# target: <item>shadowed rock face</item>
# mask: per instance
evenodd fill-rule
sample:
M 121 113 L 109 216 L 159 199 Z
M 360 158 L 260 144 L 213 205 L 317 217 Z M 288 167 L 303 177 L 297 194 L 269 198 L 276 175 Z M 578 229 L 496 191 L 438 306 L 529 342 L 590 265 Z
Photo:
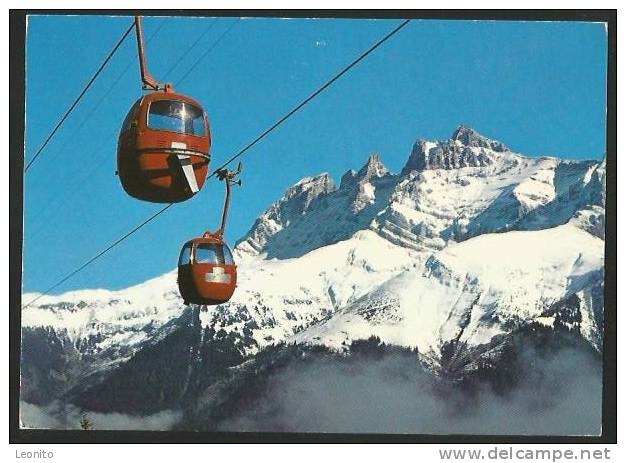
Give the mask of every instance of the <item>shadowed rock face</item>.
M 358 172 L 351 170 L 344 174 L 338 190 L 330 177 L 325 173 L 313 178 L 305 178 L 286 191 L 285 195 L 258 218 L 248 233 L 235 245 L 238 251 L 253 255 L 267 252 L 268 257 L 285 258 L 297 257 L 323 246 L 347 239 L 359 230 L 367 229 L 374 217 L 388 202 L 388 197 L 396 183 L 398 177 L 391 174 L 382 162 L 378 154 L 372 154 Z
M 269 238 L 282 230 L 292 219 L 304 214 L 316 199 L 327 195 L 336 189 L 334 182 L 326 172 L 315 177 L 307 177 L 288 189 L 280 200 L 275 203 L 257 219 L 246 236 L 237 242 L 237 247 L 251 253 L 259 252 L 266 247 Z

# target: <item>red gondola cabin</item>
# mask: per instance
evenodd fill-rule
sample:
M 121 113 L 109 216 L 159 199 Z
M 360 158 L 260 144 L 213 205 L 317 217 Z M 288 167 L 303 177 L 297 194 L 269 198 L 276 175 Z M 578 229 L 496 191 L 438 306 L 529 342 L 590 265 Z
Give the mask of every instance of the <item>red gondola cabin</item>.
M 179 202 L 190 198 L 202 188 L 207 177 L 210 158 L 211 136 L 207 116 L 201 105 L 195 99 L 173 92 L 170 87 L 166 87 L 166 91 L 155 91 L 144 96 L 135 102 L 125 119 L 119 135 L 117 156 L 118 172 L 123 187 L 128 194 L 139 199 L 152 202 Z
M 226 302 L 231 298 L 235 290 L 237 282 L 237 272 L 231 251 L 220 235 L 205 233 L 202 237 L 193 239 L 185 243 L 181 251 L 178 264 L 178 287 L 185 304 L 191 303 L 205 305 L 214 305 Z

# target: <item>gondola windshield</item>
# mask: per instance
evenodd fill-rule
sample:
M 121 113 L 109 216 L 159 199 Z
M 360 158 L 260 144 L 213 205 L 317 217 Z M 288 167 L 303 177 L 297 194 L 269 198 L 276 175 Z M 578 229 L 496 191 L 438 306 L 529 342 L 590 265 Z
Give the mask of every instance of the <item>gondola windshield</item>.
M 157 130 L 164 130 L 198 136 L 204 136 L 206 132 L 205 120 L 203 111 L 194 106 L 181 101 L 167 100 L 156 100 L 150 104 L 148 119 L 148 127 Z
M 224 265 L 232 265 L 234 262 L 232 255 L 227 245 L 225 244 L 202 243 L 197 245 L 195 256 L 196 263 L 204 263 Z

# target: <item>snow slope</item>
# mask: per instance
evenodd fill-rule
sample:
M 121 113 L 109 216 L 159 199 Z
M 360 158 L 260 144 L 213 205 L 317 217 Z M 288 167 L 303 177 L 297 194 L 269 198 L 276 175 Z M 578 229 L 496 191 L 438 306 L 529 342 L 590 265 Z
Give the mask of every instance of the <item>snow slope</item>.
M 570 223 L 550 229 L 538 231 L 520 231 L 483 235 L 449 247 L 435 254 L 420 268 L 407 270 L 341 310 L 331 318 L 296 335 L 294 339 L 300 342 L 320 343 L 340 348 L 354 340 L 375 335 L 385 342 L 418 348 L 420 352 L 438 356 L 444 344 L 451 341 L 460 342 L 469 347 L 488 343 L 494 336 L 511 332 L 529 322 L 553 323 L 554 315 L 546 315 L 555 304 L 575 294 L 586 295 L 594 285 L 602 285 L 604 264 L 602 240 Z M 598 324 L 590 305 L 581 307 L 583 314 L 579 328 L 591 343 L 599 348 Z
M 238 259 L 239 271 L 237 291 L 229 303 L 205 308 L 200 314 L 204 325 L 220 325 L 227 331 L 243 330 L 244 326 L 255 326 L 254 337 L 260 347 L 286 338 L 306 326 L 322 319 L 346 304 L 360 297 L 401 272 L 418 264 L 421 256 L 386 241 L 370 231 L 360 231 L 349 240 L 315 250 L 300 258 L 267 260 L 256 256 L 240 255 Z M 90 348 L 92 352 L 105 350 L 119 342 L 131 347 L 149 338 L 151 332 L 179 315 L 183 306 L 176 284 L 176 272 L 172 271 L 160 277 L 134 287 L 119 291 L 92 290 L 76 291 L 57 296 L 43 296 L 34 307 L 27 307 L 23 312 L 22 327 L 45 326 L 66 334 L 71 342 L 78 344 L 84 339 L 91 339 Z M 33 297 L 30 293 L 25 299 Z

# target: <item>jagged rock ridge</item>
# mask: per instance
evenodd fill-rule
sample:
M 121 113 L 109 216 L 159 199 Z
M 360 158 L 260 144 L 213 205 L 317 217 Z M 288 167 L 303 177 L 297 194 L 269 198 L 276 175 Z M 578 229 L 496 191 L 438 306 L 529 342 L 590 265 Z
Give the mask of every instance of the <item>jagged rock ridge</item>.
M 358 230 L 369 228 L 384 238 L 399 245 L 426 252 L 442 249 L 450 242 L 458 242 L 485 233 L 519 229 L 542 229 L 566 223 L 582 208 L 595 206 L 604 207 L 604 164 L 591 161 L 563 161 L 553 157 L 531 158 L 512 152 L 501 142 L 489 139 L 465 126 L 460 126 L 449 140 L 437 142 L 417 140 L 406 164 L 399 175 L 390 174 L 377 153 L 357 172 L 349 171 L 342 176 L 339 188 L 325 187 L 331 183 L 327 174 L 305 181 L 310 187 L 305 208 L 297 207 L 295 213 L 289 213 L 284 201 L 291 196 L 289 191 L 259 218 L 236 247 L 243 252 L 277 258 L 298 257 L 312 250 L 350 237 Z

